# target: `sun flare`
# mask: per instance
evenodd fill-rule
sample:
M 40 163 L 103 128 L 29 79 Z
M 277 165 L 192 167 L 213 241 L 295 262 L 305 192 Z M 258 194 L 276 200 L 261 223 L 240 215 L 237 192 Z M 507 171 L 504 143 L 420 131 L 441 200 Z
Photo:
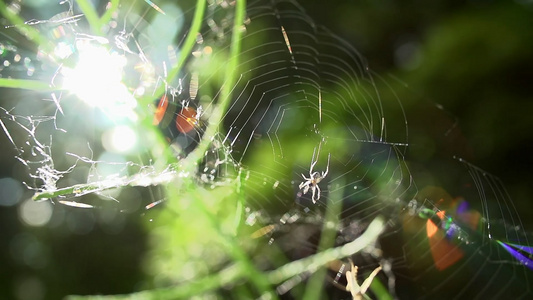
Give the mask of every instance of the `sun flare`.
M 108 50 L 104 45 L 98 45 L 78 43 L 79 57 L 77 63 L 73 68 L 63 67 L 61 73 L 64 77 L 64 88 L 75 94 L 83 101 L 91 106 L 100 108 L 105 112 L 113 116 L 131 116 L 136 105 L 136 100 L 122 81 L 122 78 L 127 61 L 126 57 L 116 52 Z

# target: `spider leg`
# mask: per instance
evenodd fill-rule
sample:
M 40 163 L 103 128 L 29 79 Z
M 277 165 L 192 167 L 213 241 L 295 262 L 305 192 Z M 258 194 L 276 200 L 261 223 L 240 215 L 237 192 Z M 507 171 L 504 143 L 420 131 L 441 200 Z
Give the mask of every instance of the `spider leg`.
M 304 185 L 303 194 L 306 194 L 308 192 L 309 188 L 310 188 L 308 183 L 307 183 Z
M 328 155 L 328 160 L 325 172 L 322 175 L 322 177 L 326 177 L 329 171 L 330 158 L 331 154 L 330 152 Z
M 301 182 L 299 186 L 299 189 L 303 189 L 301 188 L 307 185 L 308 186 L 310 181 L 312 177 L 308 178 L 303 174 L 301 174 L 303 179 L 304 179 L 304 182 Z M 305 195 L 305 192 L 304 193 Z
M 315 164 L 316 166 L 317 161 L 314 161 L 311 165 L 309 175 L 310 173 L 310 178 L 314 177 L 313 176 L 313 171 Z
M 318 184 L 314 186 L 316 188 L 314 189 L 313 190 L 313 198 L 312 196 L 313 203 L 317 203 L 315 202 L 320 199 L 320 189 L 318 185 Z M 316 199 L 315 196 L 315 191 L 316 193 Z

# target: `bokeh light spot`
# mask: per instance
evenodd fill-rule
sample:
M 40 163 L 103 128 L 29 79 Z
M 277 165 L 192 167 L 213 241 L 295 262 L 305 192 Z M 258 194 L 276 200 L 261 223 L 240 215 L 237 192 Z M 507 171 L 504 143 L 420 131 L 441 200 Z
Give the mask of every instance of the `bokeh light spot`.
M 74 68 L 63 68 L 62 73 L 64 77 L 64 87 L 74 93 L 83 101 L 92 106 L 97 107 L 114 116 L 131 116 L 136 105 L 136 101 L 127 88 L 122 82 L 123 69 L 127 62 L 126 57 L 116 52 L 111 51 L 102 46 L 96 46 L 92 44 L 84 44 L 80 42 L 77 48 L 79 51 L 79 60 Z
M 123 125 L 119 125 L 109 130 L 102 135 L 102 141 L 104 148 L 108 151 L 118 153 L 127 153 L 133 150 L 137 143 L 137 136 L 135 132 L 131 127 Z
M 39 278 L 35 277 L 26 277 L 21 279 L 17 282 L 15 291 L 17 299 L 24 300 L 37 300 L 44 299 L 46 289 L 43 283 Z
M 68 228 L 71 232 L 75 234 L 84 235 L 90 233 L 94 227 L 95 223 L 94 214 L 90 211 L 85 210 L 83 211 L 71 211 L 67 216 L 66 220 L 66 224 Z
M 41 242 L 36 236 L 29 233 L 24 232 L 19 234 L 12 238 L 9 245 L 11 257 L 13 258 L 13 260 L 26 266 L 36 269 L 41 269 L 47 266 L 49 261 L 47 253 L 48 253 L 46 245 Z
M 20 205 L 19 210 L 19 217 L 24 223 L 28 225 L 37 227 L 46 225 L 50 219 L 52 215 L 52 208 L 51 203 L 46 201 L 40 202 L 36 202 L 30 199 L 27 199 Z
M 0 178 L 0 206 L 11 206 L 17 204 L 22 196 L 23 192 L 23 188 L 20 182 L 12 178 Z

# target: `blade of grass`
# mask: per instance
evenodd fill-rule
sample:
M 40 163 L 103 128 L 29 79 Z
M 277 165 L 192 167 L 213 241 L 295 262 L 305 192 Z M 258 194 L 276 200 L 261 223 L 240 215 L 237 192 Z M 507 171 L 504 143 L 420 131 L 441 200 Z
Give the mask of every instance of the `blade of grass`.
M 236 188 L 235 192 L 237 199 L 237 204 L 234 222 L 234 235 L 237 235 L 239 230 L 241 227 L 241 223 L 244 218 L 245 201 L 245 197 L 243 185 L 244 185 L 246 178 L 245 171 L 241 168 L 239 171 L 236 184 Z
M 196 42 L 197 35 L 200 30 L 203 21 L 203 17 L 205 12 L 207 0 L 197 0 L 196 5 L 195 12 L 192 23 L 182 48 L 181 48 L 179 57 L 177 62 L 168 73 L 166 80 L 166 82 L 172 82 L 174 78 L 178 75 L 184 64 L 188 56 L 191 55 L 193 47 Z M 150 105 L 154 98 L 159 98 L 163 93 L 165 88 L 162 84 L 154 93 L 154 95 L 150 95 L 143 97 L 139 100 L 140 106 Z M 237 1 L 237 5 L 241 1 Z M 236 21 L 238 20 L 236 17 Z
M 393 298 L 386 287 L 380 280 L 378 277 L 375 277 L 370 286 L 370 290 L 376 295 L 376 299 L 383 300 L 392 300 Z
M 190 55 L 202 23 L 206 5 L 206 0 L 197 0 L 195 12 L 192 24 L 181 51 L 178 63 L 171 70 L 167 78 L 167 82 L 171 82 L 174 77 L 178 74 L 186 58 Z M 140 126 L 147 132 L 155 138 L 159 154 L 157 156 L 161 158 L 158 162 L 164 164 L 177 165 L 177 159 L 168 146 L 162 133 L 155 125 L 154 127 L 150 114 L 146 114 L 146 111 L 139 111 L 140 115 L 143 116 Z M 138 99 L 138 108 L 144 108 L 151 105 L 153 101 L 161 96 L 164 91 L 164 86 L 162 85 L 155 91 L 153 95 L 147 95 Z M 200 157 L 190 163 L 192 166 L 196 166 L 197 162 L 202 158 Z M 195 171 L 191 167 L 188 171 Z M 167 186 L 167 192 L 170 192 Z M 103 15 L 102 19 L 107 16 Z
M 221 271 L 214 275 L 206 277 L 197 281 L 190 282 L 180 285 L 162 289 L 157 289 L 124 295 L 104 296 L 70 296 L 68 300 L 75 300 L 79 299 L 94 300 L 98 299 L 107 300 L 132 299 L 187 299 L 193 296 L 198 296 L 204 293 L 222 286 L 230 284 L 242 279 L 245 276 L 250 276 L 247 269 L 241 264 L 237 264 Z M 319 267 L 331 261 L 344 258 L 357 252 L 363 249 L 378 238 L 384 227 L 384 222 L 380 216 L 372 221 L 365 232 L 357 239 L 343 246 L 328 250 L 303 259 L 286 264 L 279 268 L 266 274 L 271 284 L 277 284 L 298 274 L 309 271 L 313 272 Z
M 48 92 L 58 90 L 60 90 L 60 88 L 50 86 L 50 84 L 42 81 L 32 80 L 19 79 L 5 78 L 0 78 L 0 87 L 9 88 L 27 89 L 30 90 L 44 92 Z
M 244 277 L 245 275 L 245 271 L 237 265 L 233 265 L 213 275 L 205 277 L 201 279 L 181 284 L 181 285 L 165 288 L 143 291 L 135 293 L 123 295 L 97 296 L 77 296 L 75 295 L 67 297 L 68 300 L 98 300 L 96 299 L 105 300 L 134 299 L 156 299 L 160 300 L 169 299 L 189 299 L 194 296 L 198 296 L 220 287 L 234 282 Z
M 87 0 L 76 0 L 81 10 L 85 16 L 91 28 L 91 29 L 95 35 L 100 36 L 102 35 L 102 31 L 100 19 L 98 16 L 96 11 L 91 2 Z
M 230 58 L 226 68 L 227 72 L 227 79 L 224 83 L 222 89 L 219 103 L 213 110 L 212 114 L 209 119 L 209 124 L 206 129 L 202 140 L 194 151 L 190 153 L 186 159 L 189 164 L 185 166 L 187 170 L 194 167 L 194 163 L 202 159 L 205 153 L 215 136 L 224 115 L 231 101 L 231 96 L 232 90 L 236 81 L 236 77 L 238 64 L 238 58 L 241 49 L 242 29 L 244 21 L 246 6 L 246 0 L 236 0 L 235 19 L 232 32 L 230 54 Z
M 333 247 L 335 242 L 339 220 L 339 215 L 342 210 L 342 203 L 344 187 L 343 177 L 338 179 L 340 188 L 331 191 L 328 198 L 326 213 L 318 249 L 319 253 Z M 307 283 L 304 298 L 309 300 L 318 299 L 322 299 L 322 292 L 327 272 L 327 268 L 321 268 L 314 273 Z
M 268 274 L 269 281 L 273 284 L 279 283 L 289 278 L 305 272 L 315 272 L 320 267 L 332 261 L 345 258 L 362 250 L 376 240 L 383 230 L 384 226 L 384 220 L 380 217 L 376 217 L 369 225 L 367 229 L 360 237 L 353 241 L 337 248 L 329 249 L 311 256 L 287 264 Z
M 110 21 L 114 12 L 118 9 L 120 2 L 120 0 L 111 0 L 110 3 L 111 4 L 110 6 L 99 20 L 100 25 L 98 26 L 101 28 Z
M 213 231 L 217 232 L 217 236 L 219 241 L 236 263 L 240 265 L 245 271 L 249 280 L 254 284 L 261 294 L 269 295 L 269 299 L 277 299 L 276 295 L 273 291 L 266 275 L 258 270 L 254 265 L 246 253 L 241 247 L 239 242 L 236 238 L 221 231 L 222 227 L 217 217 L 211 213 L 204 202 L 209 199 L 209 195 L 203 195 L 199 194 L 198 200 L 194 202 L 195 205 L 208 220 Z

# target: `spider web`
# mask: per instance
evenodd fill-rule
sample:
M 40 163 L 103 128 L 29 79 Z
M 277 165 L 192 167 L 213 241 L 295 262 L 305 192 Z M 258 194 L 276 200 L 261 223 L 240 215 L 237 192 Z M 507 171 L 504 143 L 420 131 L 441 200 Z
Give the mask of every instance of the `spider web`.
M 334 230 L 334 245 L 343 245 L 358 238 L 377 215 L 385 216 L 388 221 L 385 231 L 374 244 L 351 257 L 361 274 L 369 273 L 380 263 L 384 269 L 377 277 L 392 297 L 405 298 L 523 298 L 531 294 L 530 254 L 527 234 L 509 196 L 499 179 L 468 162 L 469 154 L 455 120 L 441 108 L 412 94 L 406 100 L 397 96 L 404 87 L 395 78 L 384 78 L 372 72 L 364 58 L 348 43 L 314 22 L 295 1 L 249 1 L 236 82 L 232 89 L 231 102 L 196 173 L 184 174 L 160 163 L 162 158 L 141 143 L 138 153 L 116 154 L 106 146 L 106 139 L 126 117 L 115 118 L 112 111 L 97 109 L 80 110 L 77 96 L 64 92 L 23 92 L 3 91 L 1 125 L 16 153 L 16 157 L 29 171 L 26 187 L 41 193 L 89 183 L 91 188 L 76 189 L 51 200 L 74 207 L 111 209 L 105 203 L 112 203 L 119 212 L 150 209 L 166 200 L 164 193 L 156 188 L 149 188 L 149 195 L 138 202 L 122 200 L 121 191 L 127 186 L 154 186 L 167 183 L 179 176 L 193 177 L 196 183 L 213 190 L 240 182 L 245 200 L 245 229 L 261 245 L 253 255 L 265 269 L 275 268 L 257 257 L 272 256 L 270 248 L 279 247 L 291 261 L 317 253 L 329 207 L 341 207 Z M 183 161 L 200 143 L 221 96 L 234 15 L 232 2 L 209 2 L 201 31 L 189 59 L 173 80 L 165 80 L 180 54 L 192 18 L 193 4 L 148 6 L 144 2 L 122 6 L 110 20 L 106 42 L 86 33 L 87 25 L 74 6 L 60 5 L 54 16 L 34 18 L 29 24 L 54 37 L 54 43 L 65 45 L 67 54 L 56 53 L 54 57 L 39 57 L 35 50 L 15 44 L 20 38 L 9 32 L 0 47 L 4 60 L 2 78 L 31 78 L 51 85 L 59 84 L 63 65 L 56 62 L 57 56 L 78 57 L 78 41 L 87 41 L 91 45 L 110 43 L 132 63 L 125 68 L 127 86 L 132 93 L 156 96 L 156 90 L 162 88 L 170 106 L 158 125 L 175 156 Z M 340 261 L 329 270 L 328 291 L 332 298 L 349 296 L 335 286 L 345 286 L 346 261 Z M 194 109 L 196 126 L 185 133 L 174 125 L 183 108 Z M 312 274 L 302 274 L 299 278 L 279 285 L 277 291 L 283 295 L 299 297 L 297 286 Z M 428 155 L 424 146 L 428 138 L 436 143 L 435 152 Z M 171 21 L 176 24 L 160 34 L 156 33 Z M 150 134 L 139 133 L 138 140 L 150 139 Z

